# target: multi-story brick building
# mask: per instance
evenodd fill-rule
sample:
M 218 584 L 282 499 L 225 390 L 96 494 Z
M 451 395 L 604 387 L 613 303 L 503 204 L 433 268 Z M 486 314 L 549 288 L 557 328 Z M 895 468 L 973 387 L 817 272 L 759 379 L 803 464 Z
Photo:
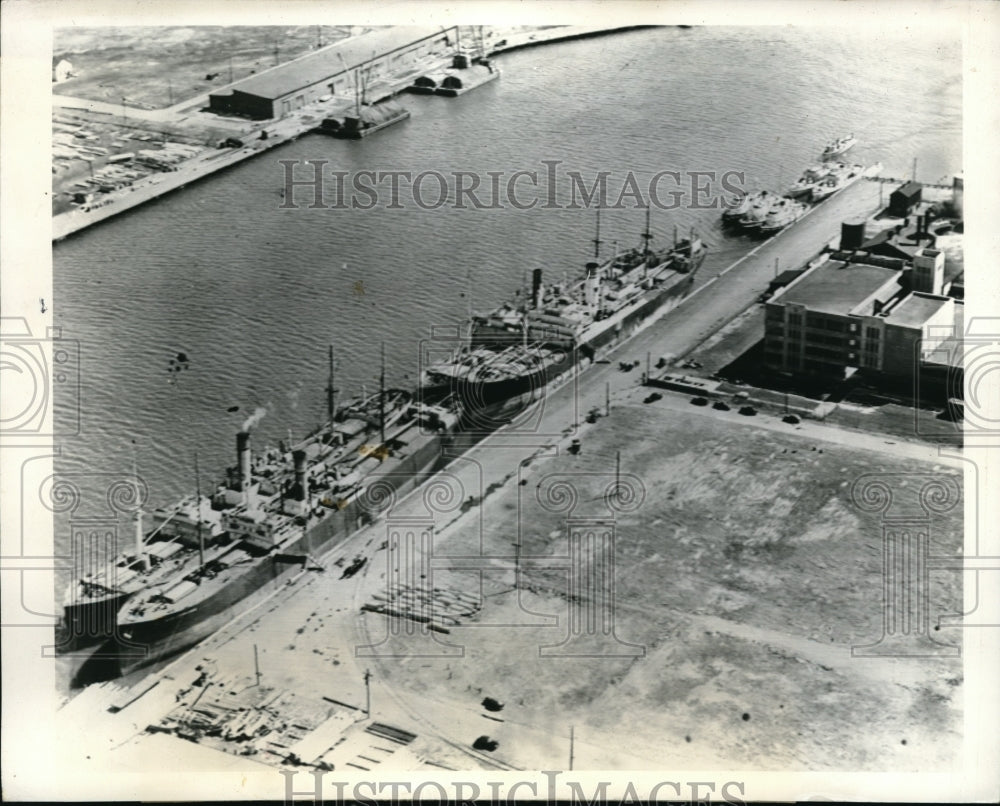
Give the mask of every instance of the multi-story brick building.
M 829 379 L 843 379 L 860 370 L 876 373 L 892 381 L 909 383 L 917 379 L 931 353 L 935 353 L 935 372 L 940 370 L 941 359 L 938 347 L 954 334 L 956 322 L 961 326 L 961 303 L 941 293 L 944 276 L 944 254 L 940 251 L 926 246 L 916 252 L 912 260 L 875 256 L 865 252 L 836 252 L 779 291 L 766 304 L 765 333 L 765 364 L 772 370 L 788 374 L 820 376 Z

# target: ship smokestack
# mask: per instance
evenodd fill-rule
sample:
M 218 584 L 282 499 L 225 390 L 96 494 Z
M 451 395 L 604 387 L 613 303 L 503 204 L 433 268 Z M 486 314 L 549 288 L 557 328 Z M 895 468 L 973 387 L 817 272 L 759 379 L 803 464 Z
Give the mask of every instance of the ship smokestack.
M 537 268 L 533 270 L 532 279 L 532 307 L 536 309 L 539 307 L 540 299 L 540 294 L 542 283 L 542 268 Z
M 250 435 L 249 431 L 240 431 L 237 435 L 237 469 L 240 487 L 239 489 L 244 492 L 244 501 L 249 504 L 249 492 L 251 481 L 251 476 Z
M 590 262 L 587 266 L 587 274 L 585 282 L 585 301 L 588 307 L 595 308 L 598 302 L 599 289 L 600 281 L 597 275 L 597 265 Z
M 306 452 L 303 450 L 294 450 L 293 455 L 295 483 L 293 490 L 293 495 L 296 501 L 306 501 L 307 484 L 306 477 Z

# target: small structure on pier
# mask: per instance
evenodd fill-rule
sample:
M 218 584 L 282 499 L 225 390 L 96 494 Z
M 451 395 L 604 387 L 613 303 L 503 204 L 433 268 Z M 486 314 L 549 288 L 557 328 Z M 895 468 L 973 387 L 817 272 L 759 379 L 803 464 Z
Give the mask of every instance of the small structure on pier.
M 916 205 L 920 203 L 922 194 L 922 184 L 915 181 L 909 181 L 891 193 L 888 211 L 890 215 L 903 218 L 907 217 Z

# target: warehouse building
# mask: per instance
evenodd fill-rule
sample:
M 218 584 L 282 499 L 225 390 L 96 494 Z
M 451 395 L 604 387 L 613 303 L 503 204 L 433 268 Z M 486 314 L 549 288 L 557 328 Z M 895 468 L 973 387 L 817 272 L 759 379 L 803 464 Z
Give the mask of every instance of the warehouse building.
M 962 303 L 941 293 L 944 276 L 944 254 L 940 251 L 926 246 L 916 253 L 911 262 L 862 252 L 837 252 L 777 292 L 765 305 L 765 364 L 772 370 L 788 374 L 820 376 L 840 380 L 861 369 L 894 382 L 911 385 L 933 357 L 934 371 L 939 377 L 941 369 L 962 372 L 959 354 L 949 365 L 948 352 L 940 349 L 961 326 Z
M 423 63 L 438 57 L 445 58 L 458 47 L 457 28 L 441 29 L 416 26 L 392 26 L 378 29 L 358 37 L 353 37 L 296 60 L 242 80 L 225 91 L 209 95 L 209 109 L 218 112 L 245 116 L 255 119 L 276 119 L 326 96 L 353 98 L 355 94 L 355 70 L 362 70 L 368 82 L 402 77 L 417 71 Z

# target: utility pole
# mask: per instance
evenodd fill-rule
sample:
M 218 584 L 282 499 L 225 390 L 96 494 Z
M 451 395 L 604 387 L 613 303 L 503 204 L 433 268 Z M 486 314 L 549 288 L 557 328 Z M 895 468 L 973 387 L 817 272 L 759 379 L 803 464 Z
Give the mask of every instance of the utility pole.
M 123 121 L 123 125 L 128 123 L 127 122 L 126 96 L 122 96 L 121 99 L 122 103 Z
M 574 758 L 574 726 L 570 726 L 570 733 L 569 758 L 568 768 L 571 772 L 573 770 Z
M 254 647 L 254 661 L 256 681 L 256 684 L 259 688 L 261 679 L 261 674 L 259 666 L 258 650 L 258 646 L 255 642 Z
M 371 714 L 370 680 L 371 676 L 370 672 L 367 668 L 365 671 L 364 678 L 366 693 L 366 705 L 365 712 L 366 716 L 370 718 Z
M 779 271 L 779 257 L 776 256 L 775 259 L 774 277 L 777 278 Z
M 168 76 L 168 92 L 169 106 L 173 106 L 172 83 L 171 79 Z
M 610 413 L 610 382 L 606 382 L 605 407 L 605 416 L 608 416 Z

